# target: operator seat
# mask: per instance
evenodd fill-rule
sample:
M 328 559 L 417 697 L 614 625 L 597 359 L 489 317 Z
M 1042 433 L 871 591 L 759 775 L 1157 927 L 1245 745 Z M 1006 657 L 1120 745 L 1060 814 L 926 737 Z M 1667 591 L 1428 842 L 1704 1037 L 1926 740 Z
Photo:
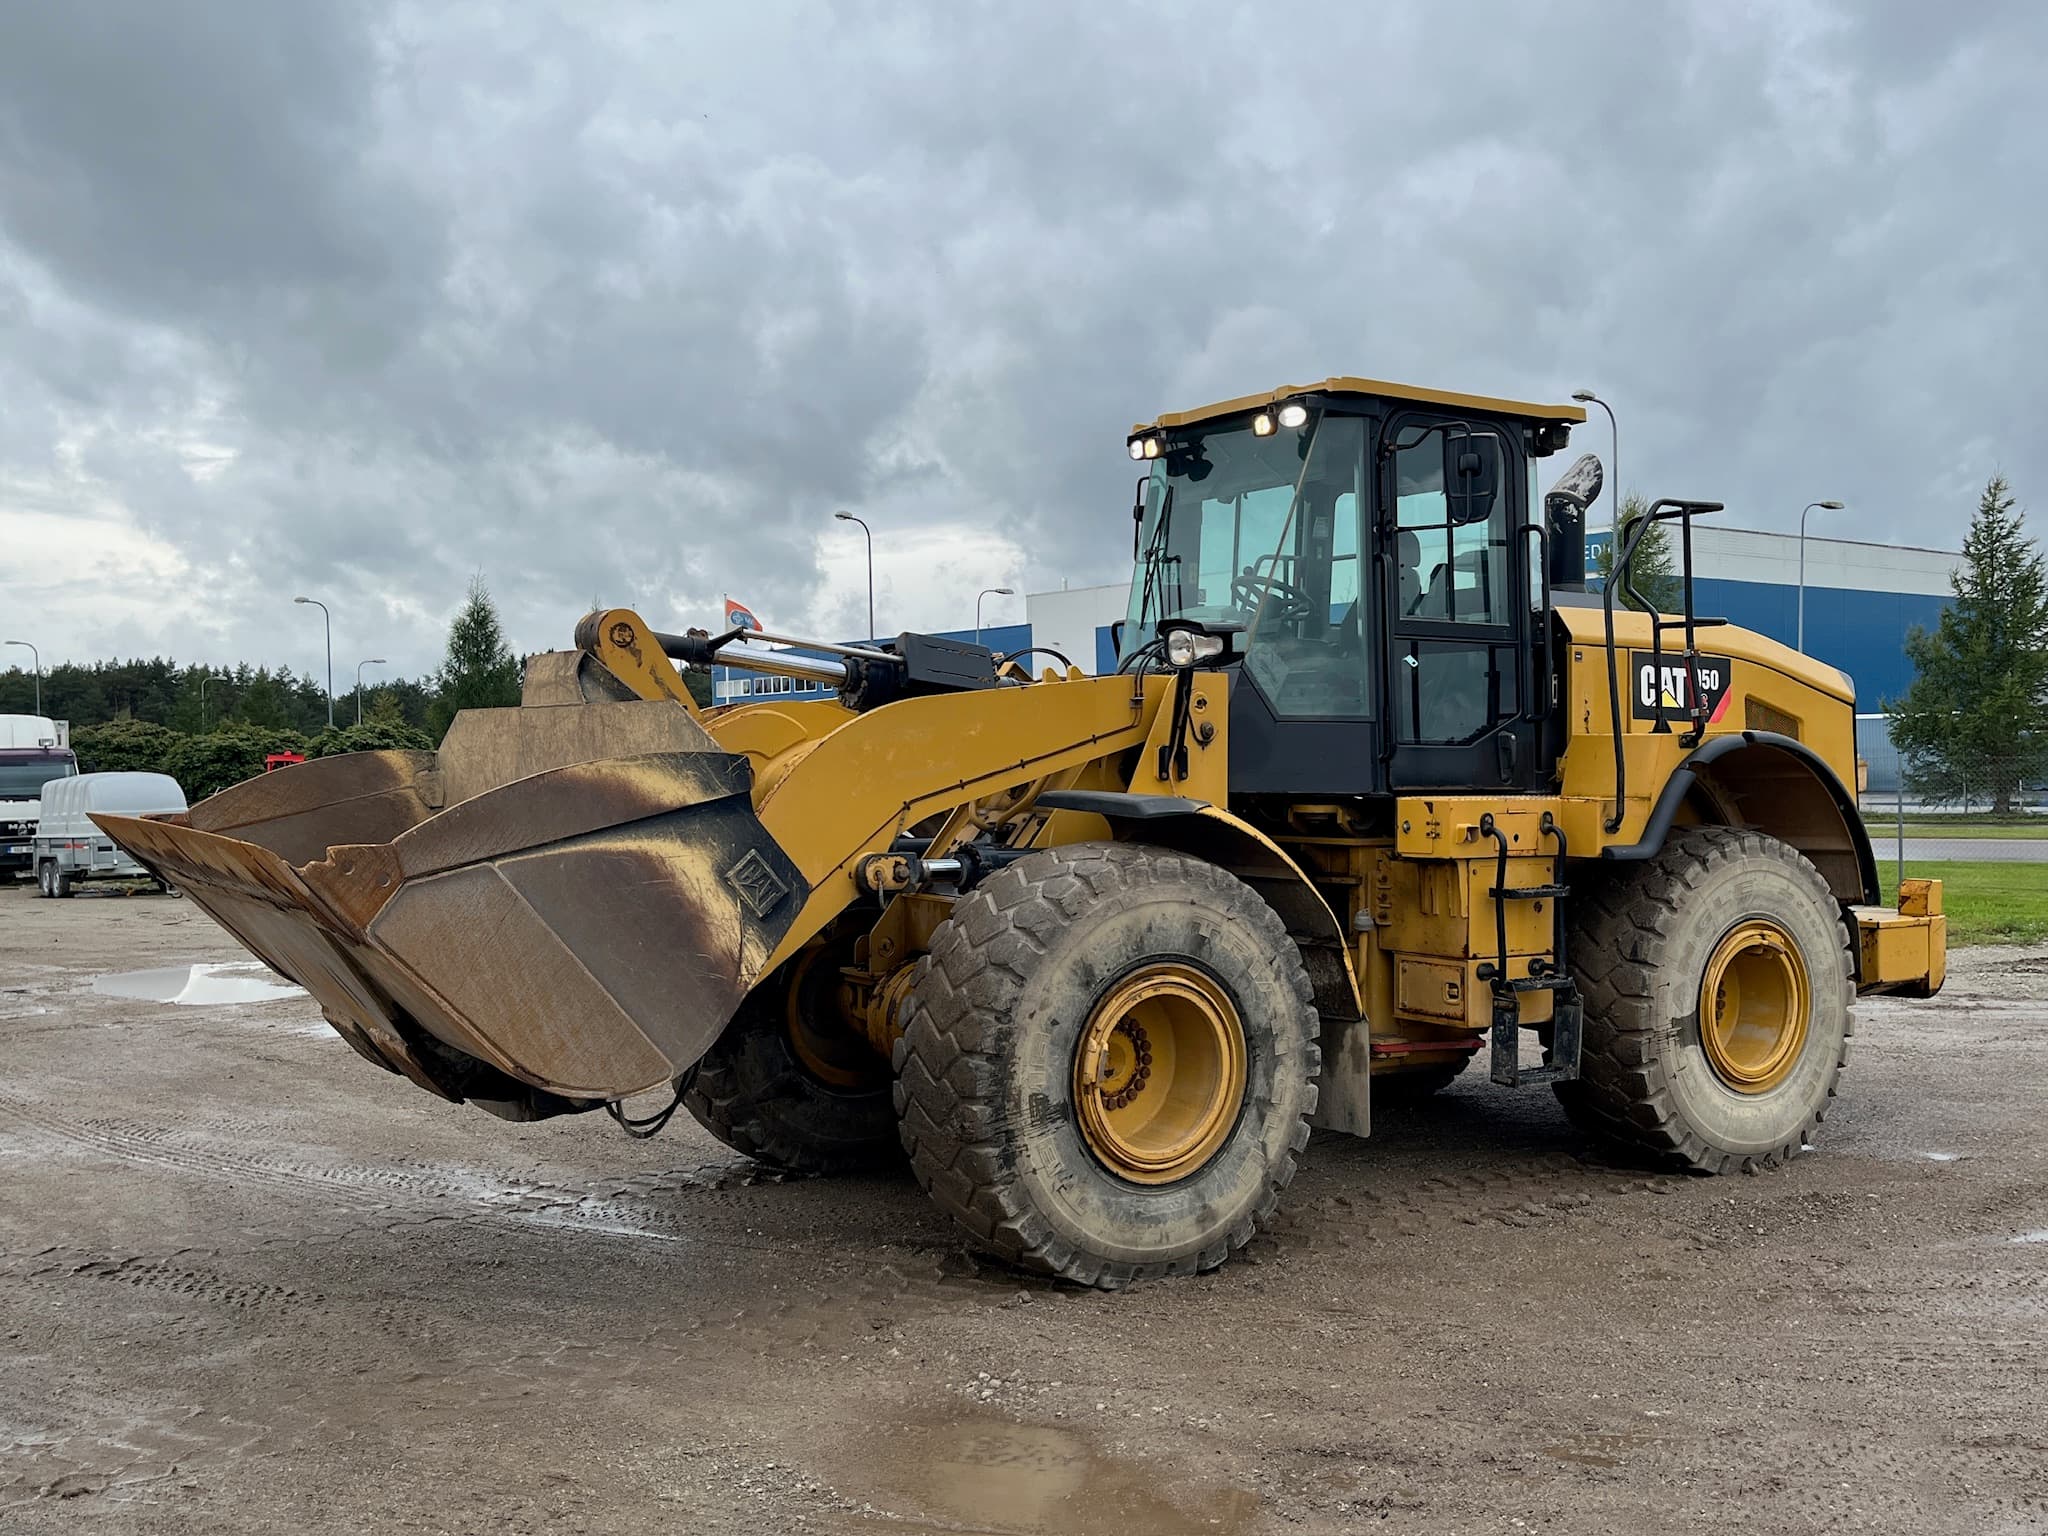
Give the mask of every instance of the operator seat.
M 1420 571 L 1421 552 L 1419 539 L 1413 531 L 1401 530 L 1398 535 L 1397 550 L 1399 569 L 1399 612 L 1403 616 L 1413 614 L 1421 599 L 1422 591 Z

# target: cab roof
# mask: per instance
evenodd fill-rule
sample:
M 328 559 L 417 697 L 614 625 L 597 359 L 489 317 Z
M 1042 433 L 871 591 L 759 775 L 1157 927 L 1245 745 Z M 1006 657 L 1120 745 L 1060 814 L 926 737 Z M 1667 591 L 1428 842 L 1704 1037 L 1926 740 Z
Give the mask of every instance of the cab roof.
M 1584 423 L 1588 417 L 1584 406 L 1573 404 L 1543 404 L 1477 395 L 1352 376 L 1333 376 L 1318 383 L 1282 386 L 1268 392 L 1240 397 L 1186 411 L 1161 414 L 1155 421 L 1134 426 L 1130 434 L 1134 437 L 1159 428 L 1181 427 L 1247 412 L 1303 395 L 1324 394 L 1380 397 L 1545 422 Z

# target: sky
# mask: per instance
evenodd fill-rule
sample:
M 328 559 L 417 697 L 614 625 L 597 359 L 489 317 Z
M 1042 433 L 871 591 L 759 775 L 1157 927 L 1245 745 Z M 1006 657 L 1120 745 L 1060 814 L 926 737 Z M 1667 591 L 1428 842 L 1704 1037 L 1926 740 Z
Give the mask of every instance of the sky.
M 2047 524 L 2048 8 L 2031 0 L 1292 4 L 592 4 L 88 0 L 0 14 L 0 630 L 55 661 L 143 655 L 321 670 L 320 597 L 332 610 L 338 680 L 369 655 L 410 676 L 432 668 L 471 577 L 482 574 L 517 650 L 561 648 L 592 605 L 632 605 L 663 629 L 714 623 L 729 592 L 778 631 L 844 636 L 866 628 L 862 537 L 835 509 L 869 521 L 882 629 L 968 626 L 978 589 L 1079 587 L 1128 575 L 1129 425 L 1172 409 L 1342 373 L 1547 401 L 1594 388 L 1620 417 L 1622 481 L 1634 491 L 1724 500 L 1733 525 L 1789 530 L 1808 500 L 1843 500 L 1812 532 L 1956 548 L 1984 479 L 2001 470 Z M 989 599 L 989 622 L 1022 618 L 1023 599 Z M 1609 453 L 1600 413 L 1573 446 Z

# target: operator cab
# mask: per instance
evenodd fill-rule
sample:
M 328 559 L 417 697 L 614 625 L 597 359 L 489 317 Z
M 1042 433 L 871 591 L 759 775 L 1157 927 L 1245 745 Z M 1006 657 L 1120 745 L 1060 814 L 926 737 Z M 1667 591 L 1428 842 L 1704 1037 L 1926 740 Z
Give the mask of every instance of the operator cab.
M 1584 539 L 1573 508 L 1552 503 L 1546 526 L 1531 485 L 1534 461 L 1560 450 L 1585 410 L 1422 390 L 1378 381 L 1341 378 L 1163 417 L 1131 434 L 1131 456 L 1148 466 L 1134 505 L 1136 566 L 1118 659 L 1127 672 L 1164 667 L 1160 625 L 1171 620 L 1233 637 L 1230 773 L 1233 791 L 1252 794 L 1388 794 L 1424 789 L 1548 787 L 1558 751 L 1551 711 L 1550 561 L 1563 581 L 1582 569 Z

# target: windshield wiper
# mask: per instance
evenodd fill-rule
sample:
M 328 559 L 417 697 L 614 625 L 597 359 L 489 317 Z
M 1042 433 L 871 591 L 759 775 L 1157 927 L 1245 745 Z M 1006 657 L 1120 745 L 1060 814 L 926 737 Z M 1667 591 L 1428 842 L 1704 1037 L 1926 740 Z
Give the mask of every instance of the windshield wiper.
M 1162 556 L 1170 522 L 1175 488 L 1169 483 L 1165 489 L 1153 534 L 1144 551 L 1145 581 L 1142 592 L 1139 618 L 1141 625 L 1149 617 L 1155 619 L 1164 616 L 1163 612 L 1155 615 L 1151 606 L 1155 593 L 1164 600 L 1162 568 L 1165 562 Z

